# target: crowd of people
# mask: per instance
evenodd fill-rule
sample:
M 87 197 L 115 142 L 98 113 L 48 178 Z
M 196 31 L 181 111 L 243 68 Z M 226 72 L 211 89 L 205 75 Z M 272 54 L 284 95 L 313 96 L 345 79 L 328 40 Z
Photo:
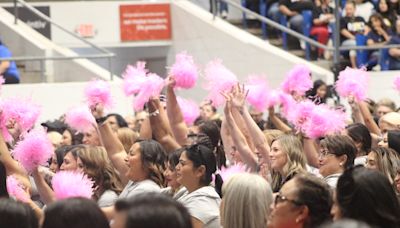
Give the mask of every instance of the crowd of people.
M 343 131 L 317 138 L 310 138 L 291 124 L 273 107 L 268 109 L 268 119 L 264 119 L 264 113 L 248 107 L 246 99 L 248 92 L 242 85 L 236 85 L 221 94 L 226 98 L 222 116 L 209 101 L 202 102 L 200 114 L 191 126 L 186 124 L 174 90 L 175 79 L 170 75 L 165 96 L 153 97 L 147 102 L 145 110 L 125 118 L 115 113 L 106 114 L 103 104 L 97 104 L 90 107 L 96 125 L 90 131 L 79 133 L 66 124 L 63 118 L 42 123 L 55 150 L 47 165 L 35 167 L 28 172 L 13 158 L 11 151 L 20 138 L 18 124 L 7 124 L 8 132 L 14 137 L 14 143 L 5 142 L 4 132 L 0 133 L 0 227 L 17 228 L 85 228 L 89 227 L 140 228 L 164 227 L 169 228 L 218 228 L 343 227 L 400 227 L 400 207 L 398 197 L 400 193 L 400 116 L 393 101 L 385 99 L 375 103 L 371 100 L 360 101 L 349 99 L 352 111 L 352 119 Z M 93 193 L 90 198 L 80 197 L 58 199 L 51 184 L 57 173 L 66 171 L 83 173 L 93 181 Z M 314 81 L 314 87 L 303 96 L 295 96 L 299 100 L 310 100 L 318 104 L 326 103 L 328 86 L 322 80 Z M 7 175 L 16 178 L 24 191 L 29 197 L 22 199 L 9 192 Z
M 340 19 L 340 44 L 343 46 L 356 46 L 356 36 L 361 35 L 365 36 L 366 46 L 377 46 L 387 44 L 400 44 L 399 32 L 400 34 L 400 24 L 399 17 L 400 9 L 398 0 L 348 0 L 346 1 L 339 1 L 341 18 Z M 271 19 L 279 23 L 281 15 L 285 15 L 288 20 L 288 26 L 299 33 L 303 33 L 303 23 L 304 19 L 302 13 L 305 9 L 312 11 L 312 26 L 310 32 L 311 37 L 315 39 L 319 42 L 326 45 L 333 45 L 333 32 L 335 28 L 335 16 L 334 14 L 335 2 L 330 0 L 302 0 L 298 1 L 288 0 L 266 0 L 267 10 L 266 15 Z M 370 70 L 379 65 L 381 54 L 380 50 L 371 50 L 367 52 L 368 57 L 367 62 L 363 62 L 363 66 Z M 389 70 L 400 70 L 399 52 L 400 48 L 389 48 Z M 349 65 L 354 68 L 358 68 L 356 59 L 357 57 L 356 50 L 340 52 L 344 58 L 349 60 Z M 261 14 L 259 5 L 261 0 L 245 0 L 245 6 L 254 11 Z M 318 58 L 325 59 L 330 59 L 332 55 L 329 51 L 325 51 L 319 47 L 316 51 Z M 301 41 L 301 47 L 305 49 L 305 43 Z

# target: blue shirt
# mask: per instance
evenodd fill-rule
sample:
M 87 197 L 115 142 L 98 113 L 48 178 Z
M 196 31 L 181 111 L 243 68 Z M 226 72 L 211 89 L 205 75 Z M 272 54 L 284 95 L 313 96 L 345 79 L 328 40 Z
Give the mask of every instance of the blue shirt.
M 391 57 L 393 56 L 389 55 L 389 69 L 392 70 L 399 70 L 400 68 L 400 59 L 399 59 L 395 57 Z M 395 34 L 397 35 L 392 36 L 389 42 L 388 41 L 389 46 L 391 44 L 400 44 L 400 36 L 399 34 Z
M 17 67 L 14 61 L 10 61 L 10 65 L 8 69 L 3 73 L 6 75 L 13 76 L 19 79 L 19 75 Z M 7 47 L 1 44 L 0 45 L 0 58 L 7 58 L 12 56 L 11 53 Z

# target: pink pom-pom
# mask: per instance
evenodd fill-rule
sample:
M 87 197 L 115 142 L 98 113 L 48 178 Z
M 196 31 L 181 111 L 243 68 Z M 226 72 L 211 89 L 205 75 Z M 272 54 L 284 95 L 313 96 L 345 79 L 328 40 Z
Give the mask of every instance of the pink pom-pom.
M 146 80 L 146 76 L 148 71 L 145 68 L 146 62 L 142 62 L 140 61 L 136 63 L 136 67 L 134 66 L 128 65 L 125 71 L 122 76 L 124 80 L 123 87 L 125 94 L 128 96 L 138 93 L 139 93 L 142 82 Z
M 95 105 L 100 104 L 105 107 L 107 108 L 111 108 L 113 106 L 113 102 L 111 94 L 111 88 L 109 83 L 105 81 L 101 80 L 94 80 L 90 82 L 89 82 L 85 88 L 85 91 L 84 91 L 88 104 L 90 107 L 94 107 Z
M 11 141 L 12 138 L 7 129 L 7 124 L 11 121 L 15 121 L 15 123 L 20 130 L 22 135 L 24 134 L 33 127 L 39 116 L 41 111 L 39 110 L 41 109 L 39 105 L 35 104 L 29 99 L 8 98 L 0 102 L 0 110 L 2 110 L 2 114 L 0 120 L 0 126 L 2 130 L 3 135 L 6 141 Z
M 53 154 L 54 150 L 53 146 L 51 142 L 47 136 L 45 130 L 42 128 L 31 130 L 31 131 L 24 136 L 23 140 L 18 142 L 16 146 L 12 152 L 16 160 L 20 162 L 23 167 L 29 172 L 33 171 L 33 169 L 40 165 L 45 165 Z
M 18 200 L 24 202 L 28 202 L 30 198 L 29 194 L 24 190 L 23 186 L 14 176 L 10 175 L 11 176 L 7 176 L 6 182 L 7 190 L 8 194 Z
M 65 123 L 69 125 L 72 128 L 78 131 L 83 133 L 85 132 L 89 132 L 94 128 L 92 127 L 96 124 L 95 119 L 87 106 L 82 106 L 78 107 L 72 108 L 66 113 L 65 118 Z
M 158 75 L 153 73 L 149 73 L 146 77 L 146 79 L 141 85 L 140 91 L 139 92 L 136 96 L 134 102 L 134 109 L 135 111 L 139 111 L 143 110 L 145 103 L 148 102 L 151 97 L 154 97 L 159 96 L 165 84 L 164 80 L 159 76 Z
M 223 92 L 230 91 L 232 87 L 238 83 L 237 77 L 230 71 L 222 65 L 221 60 L 215 60 L 208 63 L 206 67 L 205 72 L 206 86 L 205 84 L 204 89 L 208 90 L 209 92 L 207 99 L 212 101 L 212 105 L 216 106 L 220 106 L 225 102 L 225 98 L 220 94 Z
M 233 165 L 227 168 L 223 167 L 221 169 L 219 173 L 223 181 L 226 182 L 233 176 L 237 174 L 244 173 L 246 172 L 246 167 L 242 164 L 238 163 L 238 164 Z
M 305 101 L 300 102 L 293 105 L 291 109 L 290 113 L 288 113 L 287 118 L 291 123 L 295 125 L 296 129 L 301 130 L 302 130 L 303 126 L 308 120 L 316 107 L 315 103 L 309 100 L 305 100 Z
M 367 98 L 368 80 L 368 75 L 366 71 L 358 69 L 354 69 L 347 67 L 346 69 L 340 72 L 338 80 L 336 83 L 336 90 L 340 96 L 344 97 L 353 96 L 354 96 L 355 100 L 358 101 L 362 101 L 366 99 Z
M 317 105 L 312 112 L 309 117 L 306 123 L 303 124 L 303 131 L 307 137 L 315 139 L 316 138 L 322 137 L 329 134 L 333 134 L 341 132 L 346 126 L 346 119 L 344 111 L 332 109 L 325 105 Z
M 297 65 L 287 74 L 285 79 L 281 86 L 281 89 L 286 93 L 291 94 L 295 92 L 299 95 L 304 95 L 306 91 L 307 91 L 312 88 L 313 84 L 311 77 L 311 72 L 309 68 L 307 66 L 303 65 Z
M 126 95 L 136 95 L 133 106 L 135 111 L 140 111 L 144 108 L 144 104 L 153 96 L 158 96 L 163 88 L 165 84 L 164 80 L 156 74 L 152 73 L 147 74 L 147 70 L 145 68 L 145 62 L 137 62 L 137 66 L 135 67 L 129 65 L 123 75 L 124 81 L 124 86 L 123 84 L 124 90 Z
M 267 108 L 271 108 L 275 106 L 276 105 L 280 105 L 281 107 L 282 113 L 285 115 L 287 115 L 292 106 L 296 104 L 296 103 L 292 97 L 292 96 L 283 92 L 279 90 L 270 90 L 267 95 L 266 104 Z
M 66 171 L 60 171 L 55 174 L 52 180 L 52 185 L 56 199 L 60 200 L 68 198 L 76 197 L 80 197 L 91 198 L 93 194 L 93 186 L 94 182 L 90 179 L 82 172 Z
M 188 56 L 186 52 L 183 52 L 176 55 L 176 61 L 170 70 L 170 75 L 174 76 L 174 78 L 176 82 L 176 87 L 184 88 L 185 89 L 189 89 L 195 86 L 198 76 L 198 69 L 194 62 L 193 57 L 189 55 Z
M 396 90 L 400 91 L 400 76 L 397 76 L 394 81 L 394 85 Z
M 246 87 L 249 91 L 247 97 L 247 101 L 258 111 L 263 112 L 266 107 L 267 107 L 268 101 L 269 90 L 267 82 L 264 78 L 257 76 L 250 76 L 247 83 Z
M 180 97 L 177 97 L 177 101 L 182 113 L 184 120 L 187 125 L 192 125 L 196 119 L 197 118 L 198 118 L 200 114 L 200 110 L 198 105 L 193 101 L 191 100 L 187 100 Z

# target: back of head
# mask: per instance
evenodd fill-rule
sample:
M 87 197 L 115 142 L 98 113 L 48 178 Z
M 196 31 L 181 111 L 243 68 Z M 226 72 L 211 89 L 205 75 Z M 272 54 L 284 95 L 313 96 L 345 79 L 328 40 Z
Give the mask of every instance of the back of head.
M 400 154 L 400 130 L 391 130 L 393 131 L 388 131 L 388 135 L 387 137 L 389 149 L 390 148 L 394 150 L 399 154 Z
M 358 143 L 362 144 L 359 151 L 365 153 L 361 155 L 363 155 L 367 154 L 371 150 L 372 140 L 370 133 L 367 127 L 364 125 L 360 123 L 357 123 L 349 125 L 346 128 L 348 136 L 357 144 Z
M 138 134 L 129 128 L 127 127 L 122 127 L 117 130 L 118 139 L 119 139 L 124 147 L 125 151 L 128 153 L 130 149 L 134 143 L 138 138 Z
M 331 191 L 329 185 L 319 178 L 313 175 L 309 174 L 300 174 L 295 176 L 294 180 L 296 181 L 298 187 L 297 191 L 297 195 L 298 201 L 307 206 L 309 211 L 309 218 L 305 223 L 305 227 L 315 227 L 324 223 L 331 220 L 331 215 L 330 213 L 332 205 L 332 200 Z
M 279 143 L 283 151 L 287 154 L 288 160 L 286 167 L 288 175 L 289 174 L 293 173 L 291 172 L 296 172 L 301 171 L 301 169 L 305 170 L 306 166 L 306 158 L 303 151 L 303 147 L 301 141 L 296 137 L 292 135 L 282 135 L 275 140 L 279 142 Z
M 149 178 L 159 185 L 162 186 L 164 183 L 164 179 L 163 174 L 165 167 L 166 156 L 166 152 L 159 142 L 152 140 L 137 140 L 140 146 L 141 158 L 144 168 L 149 170 Z
M 217 165 L 220 169 L 222 166 L 226 166 L 226 159 L 225 154 L 222 143 L 220 132 L 220 126 L 219 126 L 217 121 L 215 120 L 208 120 L 199 126 L 199 131 L 204 134 L 206 134 L 209 138 L 212 144 L 212 150 L 215 152 L 217 161 Z
M 15 201 L 15 200 L 7 198 L 0 198 L 0 227 L 9 228 L 38 228 L 39 224 L 38 220 L 34 212 L 31 207 L 23 203 Z
M 85 147 L 78 151 L 78 156 L 82 162 L 84 171 L 89 177 L 93 179 L 98 187 L 95 193 L 95 197 L 99 197 L 103 192 L 107 190 L 111 190 L 117 193 L 120 193 L 122 189 L 122 185 L 120 181 L 119 177 L 111 162 L 108 157 L 107 153 L 104 147 L 90 146 L 83 146 Z
M 377 106 L 385 106 L 389 108 L 393 111 L 397 110 L 396 109 L 396 105 L 394 101 L 388 98 L 384 98 L 382 99 L 377 102 Z M 379 14 L 375 14 L 376 16 L 380 16 Z
M 396 128 L 400 125 L 400 113 L 395 112 L 391 112 L 384 115 L 379 119 L 379 123 L 383 122 L 387 124 Z
M 82 198 L 69 198 L 71 199 L 61 200 L 49 205 L 45 210 L 44 215 L 45 216 L 42 228 L 86 228 L 90 227 L 103 228 L 109 228 L 108 222 L 105 216 L 101 210 L 94 201 L 88 199 Z
M 236 228 L 262 228 L 266 227 L 266 222 L 270 212 L 270 206 L 273 200 L 271 187 L 267 181 L 260 176 L 253 174 L 248 174 L 244 173 L 242 174 L 238 174 L 230 178 L 228 182 L 223 185 L 223 205 L 221 213 L 223 227 Z
M 336 192 L 336 196 L 342 217 L 354 219 L 366 222 L 370 225 L 380 227 L 400 227 L 400 207 L 394 191 L 388 179 L 381 173 L 377 171 L 367 169 L 363 167 L 358 166 L 347 170 L 346 170 L 338 180 Z
M 131 199 L 129 203 L 129 208 L 126 221 L 126 228 L 157 228 L 161 227 L 166 228 L 192 228 L 191 218 L 186 208 L 178 202 L 169 197 L 168 196 L 156 193 L 145 193 Z

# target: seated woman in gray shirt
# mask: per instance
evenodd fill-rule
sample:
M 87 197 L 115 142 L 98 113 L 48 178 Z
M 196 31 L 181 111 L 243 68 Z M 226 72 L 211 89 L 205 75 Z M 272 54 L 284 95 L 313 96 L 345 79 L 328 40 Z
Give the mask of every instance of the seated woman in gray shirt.
M 193 228 L 220 228 L 220 222 L 219 207 L 221 199 L 213 187 L 209 186 L 212 180 L 212 175 L 216 170 L 216 159 L 214 153 L 208 148 L 202 145 L 195 144 L 189 147 L 187 147 L 180 157 L 179 163 L 176 167 L 177 175 L 177 181 L 184 186 L 188 190 L 177 201 L 181 203 L 188 209 L 192 219 Z M 217 173 L 216 180 L 216 188 L 220 190 L 222 184 L 220 176 Z

